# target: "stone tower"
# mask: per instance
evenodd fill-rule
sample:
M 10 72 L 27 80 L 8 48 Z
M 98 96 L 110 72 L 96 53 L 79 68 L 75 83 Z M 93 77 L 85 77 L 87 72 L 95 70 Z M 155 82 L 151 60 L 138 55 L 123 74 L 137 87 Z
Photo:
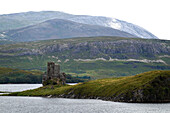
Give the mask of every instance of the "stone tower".
M 50 79 L 55 77 L 59 77 L 60 73 L 60 66 L 55 64 L 54 62 L 48 62 L 47 67 L 47 75 L 49 78 Z
M 53 62 L 48 62 L 47 65 L 47 72 L 44 74 L 43 79 L 42 81 L 43 85 L 47 85 L 51 84 L 56 85 L 54 84 L 64 85 L 65 83 L 66 78 L 65 77 L 65 73 L 60 73 L 60 65 L 56 64 Z

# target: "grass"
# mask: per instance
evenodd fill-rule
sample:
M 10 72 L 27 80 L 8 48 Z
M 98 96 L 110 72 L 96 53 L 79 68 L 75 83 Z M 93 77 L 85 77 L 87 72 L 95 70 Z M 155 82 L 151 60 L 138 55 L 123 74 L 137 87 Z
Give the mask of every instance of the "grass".
M 134 98 L 139 99 L 143 99 L 142 101 L 148 101 L 144 99 L 151 99 L 156 95 L 157 96 L 155 100 L 158 99 L 158 101 L 166 99 L 166 101 L 170 101 L 170 71 L 149 71 L 151 72 L 147 72 L 133 76 L 122 77 L 101 79 L 91 81 L 79 84 L 72 86 L 67 85 L 63 86 L 45 86 L 37 89 L 20 92 L 15 92 L 8 95 L 23 96 L 48 96 L 50 95 L 59 97 L 80 98 L 101 98 L 107 100 L 107 99 L 117 101 L 129 101 L 129 99 Z M 142 97 L 136 97 L 136 95 L 135 95 L 138 91 L 142 91 Z M 152 92 L 152 90 L 158 90 L 159 94 Z M 160 84 L 159 85 L 154 86 L 155 82 L 156 83 Z M 125 100 L 121 100 L 122 97 Z M 162 98 L 160 94 L 164 95 L 162 96 Z M 154 96 L 153 97 L 149 97 L 152 96 Z
M 0 67 L 0 84 L 16 83 L 42 83 L 42 75 L 45 74 L 41 71 L 35 70 L 24 70 L 16 69 L 8 68 Z M 66 74 L 66 82 L 70 83 L 74 83 L 88 81 L 91 79 L 89 76 L 83 76 L 79 77 L 77 76 L 73 76 L 69 74 Z
M 8 92 L 0 91 L 0 93 L 10 93 Z
M 10 93 L 12 92 L 4 91 L 0 91 L 0 93 Z
M 3 75 L 5 75 L 11 73 L 20 73 L 27 74 L 40 75 L 43 73 L 37 70 L 33 70 L 29 71 L 17 69 L 10 68 L 0 67 L 0 76 Z
M 78 62 L 71 60 L 68 62 L 64 63 L 64 61 L 60 63 L 61 62 L 57 63 L 61 65 L 61 71 L 67 73 L 67 74 L 71 74 L 74 76 L 91 76 L 92 79 L 96 79 L 103 78 L 111 77 L 126 76 L 133 75 L 144 72 L 148 71 L 157 70 L 169 70 L 170 68 L 170 66 L 159 63 L 148 63 L 132 62 L 112 61 L 113 62 L 105 61 L 100 61 L 82 62 Z M 0 65 L 1 67 L 16 68 L 24 70 L 35 70 L 46 71 L 46 63 L 50 61 L 58 62 L 57 61 L 59 60 L 52 58 L 48 58 L 48 56 L 30 56 L 29 58 L 26 56 L 20 56 L 16 57 L 4 57 L 0 59 Z
M 14 69 L 10 68 L 0 67 L 0 82 L 1 84 L 10 83 L 41 83 L 42 79 L 42 74 L 44 74 L 40 71 L 36 70 L 27 71 L 18 69 Z
M 53 61 L 61 65 L 61 71 L 74 76 L 89 76 L 93 79 L 106 78 L 122 76 L 126 76 L 138 74 L 144 72 L 155 70 L 169 70 L 170 68 L 170 58 L 167 57 L 163 58 L 165 57 L 160 58 L 159 56 L 163 56 L 166 53 L 154 54 L 156 56 L 152 57 L 148 56 L 150 53 L 144 51 L 144 52 L 139 54 L 133 53 L 120 53 L 118 52 L 114 54 L 105 52 L 100 53 L 93 56 L 90 56 L 90 48 L 86 49 L 87 47 L 82 48 L 81 52 L 78 52 L 74 57 L 74 53 L 73 55 L 75 49 L 66 49 L 62 51 L 56 51 L 44 53 L 41 55 L 19 55 L 22 53 L 38 49 L 41 50 L 54 47 L 58 44 L 59 45 L 69 44 L 73 46 L 73 48 L 82 43 L 95 42 L 101 42 L 128 41 L 136 43 L 134 44 L 147 43 L 160 44 L 165 46 L 169 46 L 170 45 L 170 41 L 166 40 L 148 39 L 133 38 L 111 37 L 80 37 L 82 38 L 59 39 L 49 40 L 30 42 L 25 42 L 21 43 L 11 44 L 0 45 L 0 67 L 17 68 L 17 69 L 26 70 L 35 70 L 46 71 L 46 63 L 50 61 Z M 167 64 L 168 65 L 161 63 L 150 63 L 119 61 L 91 61 L 87 62 L 77 61 L 79 62 L 73 60 L 78 58 L 85 59 L 105 58 L 109 58 L 109 56 L 113 58 L 117 58 L 118 57 L 123 58 L 127 55 L 127 59 L 132 57 L 129 56 L 134 56 L 136 55 L 141 59 L 145 59 L 156 60 L 160 59 L 164 60 Z M 98 49 L 104 50 L 105 51 L 110 49 L 119 48 L 118 50 L 125 46 L 129 48 L 129 46 L 133 43 L 125 43 L 121 44 L 116 45 L 118 46 L 108 45 L 102 46 L 98 46 Z M 143 51 L 137 46 L 134 48 L 138 47 L 138 51 Z M 55 57 L 57 57 L 62 61 L 58 63 L 58 59 Z M 69 61 L 67 62 L 63 62 L 67 59 L 69 59 Z M 138 43 L 135 42 L 138 41 Z M 167 52 L 166 55 L 168 54 Z
M 37 89 L 31 90 L 20 92 L 15 92 L 8 95 L 26 96 L 46 96 L 53 95 L 54 96 L 59 95 L 63 93 L 70 88 L 74 86 L 69 85 L 59 86 L 55 85 L 57 86 L 50 85 L 49 86 L 45 86 Z

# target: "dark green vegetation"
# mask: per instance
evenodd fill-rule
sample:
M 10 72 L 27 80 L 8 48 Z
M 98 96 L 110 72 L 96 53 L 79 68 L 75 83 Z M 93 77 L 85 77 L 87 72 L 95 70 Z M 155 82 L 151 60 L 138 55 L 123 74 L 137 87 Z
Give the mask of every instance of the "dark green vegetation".
M 10 93 L 8 92 L 0 91 L 0 93 Z
M 83 83 L 82 83 L 72 86 L 67 85 L 63 86 L 55 86 L 49 85 L 51 86 L 45 86 L 37 89 L 20 92 L 17 92 L 9 94 L 11 96 L 50 96 L 55 97 L 76 98 L 90 98 L 107 100 L 125 102 L 170 102 L 170 71 L 149 71 L 151 72 L 147 72 L 133 76 L 114 78 L 100 79 Z
M 89 76 L 79 76 L 81 77 L 77 76 L 73 76 L 69 74 L 66 74 L 66 83 L 74 83 L 85 82 L 91 80 L 91 77 Z
M 0 70 L 0 84 L 11 83 L 41 83 L 42 81 L 42 72 L 36 70 L 28 71 L 20 70 L 18 69 L 4 68 L 1 67 Z
M 4 68 L 0 67 L 0 84 L 13 83 L 42 83 L 42 76 L 43 72 L 36 70 L 32 70 L 30 71 L 9 68 Z M 82 76 L 82 77 L 75 76 L 73 77 L 72 75 L 68 74 L 66 74 L 66 81 L 67 83 L 71 83 L 84 82 L 90 80 L 90 77 L 86 76 Z
M 135 39 L 116 37 L 91 37 L 87 38 L 79 38 L 51 40 L 31 42 L 27 43 L 23 43 L 3 45 L 0 46 L 0 66 L 5 67 L 16 68 L 26 70 L 37 70 L 46 71 L 46 63 L 52 61 L 56 62 L 61 65 L 62 69 L 61 68 L 62 72 L 65 72 L 75 76 L 90 76 L 95 79 L 98 78 L 103 78 L 117 76 L 122 76 L 133 75 L 144 72 L 154 70 L 170 70 L 170 41 L 166 40 L 159 40 Z M 133 59 L 131 61 L 128 59 Z
M 53 61 L 61 65 L 62 71 L 63 72 L 70 74 L 74 76 L 91 76 L 92 79 L 101 78 L 121 76 L 133 75 L 144 72 L 154 70 L 170 70 L 170 41 L 166 40 L 156 40 L 138 39 L 115 37 L 90 37 L 88 38 L 82 38 L 62 39 L 54 40 L 38 41 L 34 42 L 13 44 L 3 45 L 0 46 L 0 67 L 18 68 L 24 70 L 38 70 L 45 71 L 47 62 Z M 128 59 L 133 59 L 131 61 Z

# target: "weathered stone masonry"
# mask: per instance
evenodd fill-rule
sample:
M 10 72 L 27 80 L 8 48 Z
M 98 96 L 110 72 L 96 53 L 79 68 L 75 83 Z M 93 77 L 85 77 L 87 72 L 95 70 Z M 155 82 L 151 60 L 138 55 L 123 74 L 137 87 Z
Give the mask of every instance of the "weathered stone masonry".
M 47 65 L 47 71 L 44 75 L 42 81 L 43 85 L 47 85 L 51 84 L 58 85 L 56 84 L 60 85 L 64 85 L 66 80 L 65 73 L 60 73 L 60 65 L 56 64 L 53 62 L 48 62 Z

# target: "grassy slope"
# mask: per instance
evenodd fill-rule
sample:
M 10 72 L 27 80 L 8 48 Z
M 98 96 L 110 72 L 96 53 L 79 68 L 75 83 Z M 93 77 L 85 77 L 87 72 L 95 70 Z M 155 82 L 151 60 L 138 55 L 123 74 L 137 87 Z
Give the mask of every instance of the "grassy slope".
M 47 86 L 32 90 L 30 90 L 22 92 L 11 93 L 10 95 L 24 96 L 48 96 L 50 95 L 59 97 L 78 98 L 100 98 L 106 100 L 118 101 L 133 102 L 170 102 L 170 71 L 149 71 L 151 72 L 147 72 L 133 76 L 114 78 L 100 79 L 88 82 L 87 82 L 73 86 L 67 86 L 69 85 L 63 86 Z
M 147 42 L 158 43 L 164 43 L 168 45 L 169 45 L 170 41 L 162 40 L 157 40 L 137 39 L 133 39 L 117 37 L 87 37 L 83 38 L 78 38 L 66 39 L 48 40 L 32 42 L 14 44 L 4 45 L 0 45 L 0 62 L 0 67 L 5 67 L 16 68 L 26 70 L 32 70 L 36 69 L 38 70 L 45 71 L 46 69 L 46 63 L 50 61 L 58 62 L 56 61 L 59 61 L 55 58 L 50 57 L 52 56 L 56 56 L 54 57 L 61 56 L 67 54 L 65 50 L 65 53 L 51 53 L 42 55 L 38 55 L 18 56 L 14 56 L 16 55 L 23 52 L 25 50 L 21 50 L 14 52 L 1 52 L 2 51 L 7 51 L 13 49 L 21 48 L 30 49 L 36 49 L 41 48 L 45 46 L 49 46 L 51 45 L 69 43 L 74 44 L 84 42 L 106 41 L 127 40 L 135 40 Z M 151 63 L 131 62 L 127 62 L 115 61 L 111 62 L 105 61 L 83 62 L 77 62 L 72 60 L 71 58 L 69 62 L 64 63 L 65 59 L 59 58 L 62 62 L 58 64 L 60 64 L 63 72 L 69 73 L 76 76 L 90 76 L 94 79 L 110 77 L 122 76 L 133 75 L 144 72 L 148 71 L 157 70 L 169 70 L 170 68 L 170 58 L 157 58 L 165 60 L 168 65 L 166 65 L 162 63 Z M 86 56 L 84 55 L 82 54 L 82 56 Z M 142 58 L 140 59 L 144 59 L 146 58 Z
M 0 93 L 5 93 L 7 92 L 0 91 Z
M 42 76 L 43 72 L 42 71 L 34 70 L 28 70 L 30 71 L 16 69 L 8 68 L 0 67 L 0 84 L 15 83 L 42 83 Z M 74 83 L 87 81 L 91 78 L 86 76 L 79 77 L 75 76 L 77 77 L 73 77 L 72 75 L 67 74 L 66 77 L 66 82 L 70 83 L 74 82 Z
M 8 68 L 0 67 L 0 83 L 41 83 L 41 78 L 42 72 L 36 70 L 28 71 L 16 69 Z
M 133 75 L 144 72 L 154 70 L 169 70 L 170 68 L 170 66 L 169 65 L 165 65 L 161 63 L 149 63 L 131 62 L 127 62 L 115 61 L 111 62 L 105 61 L 100 61 L 82 62 L 77 62 L 70 60 L 69 62 L 65 63 L 57 63 L 61 65 L 61 71 L 66 73 L 69 74 L 77 76 L 91 76 L 92 79 L 100 78 L 113 77 L 124 76 Z M 32 58 L 31 62 L 27 56 L 22 56 L 24 57 L 18 57 L 6 58 L 8 57 L 1 58 L 0 63 L 1 66 L 4 67 L 16 68 L 26 70 L 32 70 L 36 69 L 38 70 L 45 71 L 46 69 L 46 63 L 50 61 L 58 62 L 57 61 L 57 59 L 49 58 L 46 56 L 40 57 L 42 56 L 32 56 Z
M 0 67 L 0 76 L 3 75 L 5 75 L 11 73 L 19 73 L 28 74 L 39 75 L 43 73 L 41 72 L 36 70 L 28 71 L 23 70 L 15 69 L 10 68 Z
M 8 45 L 4 46 L 6 45 L 1 45 L 0 47 L 6 47 L 5 49 L 15 48 L 20 47 L 29 48 L 33 48 L 35 49 L 41 47 L 45 45 L 48 46 L 48 45 L 59 44 L 69 43 L 74 44 L 84 42 L 88 42 L 103 41 L 113 41 L 128 40 L 134 40 L 139 41 L 150 42 L 157 43 L 155 42 L 161 43 L 165 43 L 169 44 L 170 42 L 169 40 L 164 40 L 154 39 L 150 39 L 134 38 L 127 38 L 121 37 L 107 36 L 103 36 L 101 37 L 78 37 L 74 38 L 62 39 L 56 39 L 46 40 L 38 41 L 28 42 L 24 42 L 13 44 Z

